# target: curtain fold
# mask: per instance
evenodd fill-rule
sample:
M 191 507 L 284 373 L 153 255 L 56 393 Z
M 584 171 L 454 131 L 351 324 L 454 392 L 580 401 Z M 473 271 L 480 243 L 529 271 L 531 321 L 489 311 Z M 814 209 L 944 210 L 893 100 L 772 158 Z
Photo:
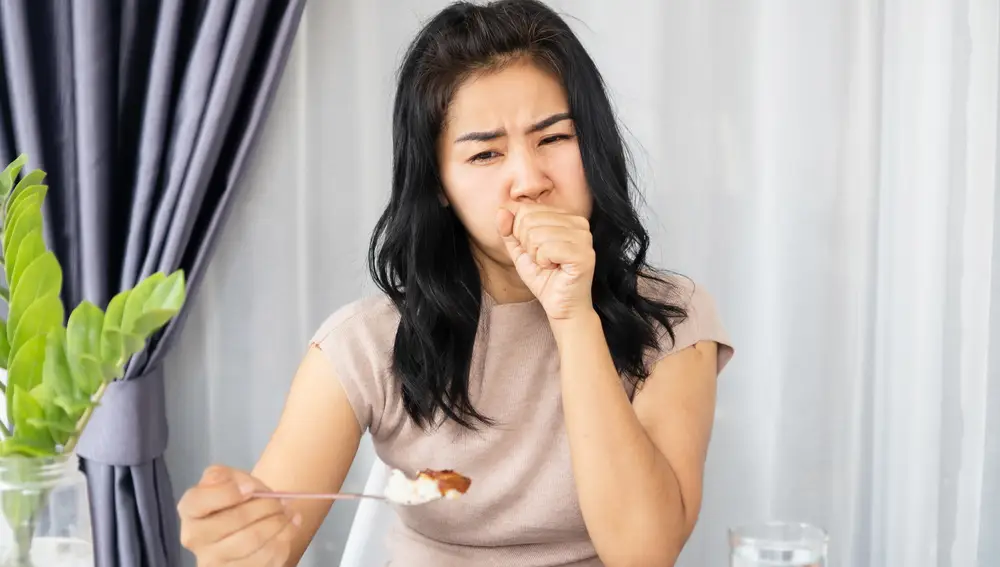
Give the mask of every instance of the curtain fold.
M 280 79 L 304 6 L 304 0 L 123 0 L 78 4 L 54 0 L 5 0 L 0 3 L 0 162 L 7 163 L 20 153 L 29 154 L 28 168 L 44 168 L 51 188 L 46 201 L 47 240 L 64 266 L 64 299 L 71 307 L 85 299 L 102 306 L 115 294 L 157 271 L 186 270 L 190 298 L 194 298 L 219 230 L 238 192 L 247 154 L 254 145 Z M 164 458 L 168 434 L 162 360 L 183 324 L 187 307 L 128 364 L 124 379 L 111 385 L 77 448 L 89 481 L 98 566 L 174 567 L 181 562 L 173 489 Z

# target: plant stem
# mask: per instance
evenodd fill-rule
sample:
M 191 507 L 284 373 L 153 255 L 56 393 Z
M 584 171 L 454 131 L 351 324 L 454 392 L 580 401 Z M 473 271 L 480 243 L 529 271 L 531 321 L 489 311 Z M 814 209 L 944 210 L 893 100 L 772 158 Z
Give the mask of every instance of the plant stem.
M 33 545 L 35 522 L 33 517 L 30 521 L 23 525 L 17 526 L 14 531 L 14 534 L 17 547 L 17 567 L 32 567 L 31 554 L 31 549 Z
M 11 432 L 4 422 L 0 419 L 0 431 L 1 429 L 4 435 L 4 436 L 8 438 L 12 436 Z
M 108 382 L 103 382 L 91 399 L 91 404 L 84 412 L 76 424 L 74 435 L 69 439 L 63 450 L 63 453 L 70 453 L 78 442 L 84 428 L 91 417 L 94 409 L 99 402 L 106 389 Z

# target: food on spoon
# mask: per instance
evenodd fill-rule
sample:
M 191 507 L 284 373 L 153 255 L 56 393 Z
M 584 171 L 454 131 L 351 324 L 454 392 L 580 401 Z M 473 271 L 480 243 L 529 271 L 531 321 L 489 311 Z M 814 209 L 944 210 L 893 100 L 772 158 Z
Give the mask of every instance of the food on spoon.
M 451 470 L 444 470 L 438 471 L 426 469 L 417 473 L 416 478 L 410 479 L 401 470 L 393 469 L 390 474 L 384 493 L 387 499 L 397 503 L 410 505 L 427 503 L 441 498 L 456 499 L 465 493 L 471 484 L 471 479 Z
M 451 470 L 433 471 L 435 470 L 423 470 L 418 475 L 418 479 L 423 478 L 428 478 L 436 482 L 440 493 L 446 498 L 453 499 L 457 498 L 466 493 L 471 484 L 471 479 Z

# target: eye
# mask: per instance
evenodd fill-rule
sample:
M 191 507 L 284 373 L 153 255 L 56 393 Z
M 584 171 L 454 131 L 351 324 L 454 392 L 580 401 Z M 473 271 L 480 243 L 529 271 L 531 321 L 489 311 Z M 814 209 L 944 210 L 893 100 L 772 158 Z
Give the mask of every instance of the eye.
M 558 134 L 550 136 L 545 138 L 540 142 L 543 144 L 549 144 L 565 140 L 571 139 L 572 136 L 565 134 Z
M 498 157 L 500 154 L 494 151 L 486 151 L 476 154 L 467 160 L 471 163 L 482 163 Z

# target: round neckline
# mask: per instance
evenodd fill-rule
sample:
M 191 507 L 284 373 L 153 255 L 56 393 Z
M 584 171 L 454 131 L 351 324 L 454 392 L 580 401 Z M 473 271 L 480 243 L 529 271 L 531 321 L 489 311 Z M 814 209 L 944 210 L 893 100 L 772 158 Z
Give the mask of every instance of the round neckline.
M 483 303 L 493 309 L 502 308 L 509 308 L 528 307 L 538 305 L 540 305 L 538 300 L 535 296 L 528 300 L 515 302 L 504 303 L 500 303 L 483 287 L 482 289 Z

